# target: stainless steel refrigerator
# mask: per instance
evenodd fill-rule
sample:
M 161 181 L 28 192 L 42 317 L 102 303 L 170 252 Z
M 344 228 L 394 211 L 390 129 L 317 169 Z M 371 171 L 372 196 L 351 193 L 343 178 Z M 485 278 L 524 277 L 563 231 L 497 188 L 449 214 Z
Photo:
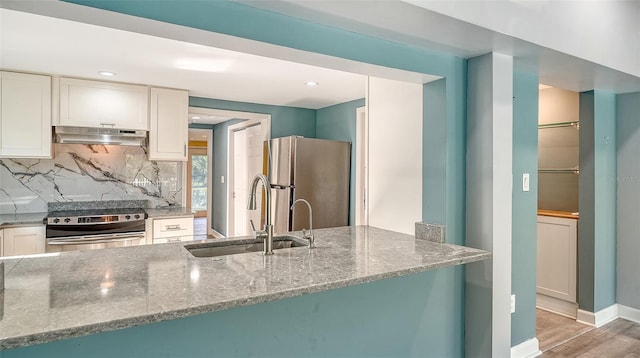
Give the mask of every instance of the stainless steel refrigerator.
M 346 142 L 290 136 L 270 140 L 265 142 L 265 157 L 267 161 L 267 173 L 272 189 L 272 211 L 274 226 L 274 232 L 278 233 L 309 228 L 308 206 L 299 203 L 291 211 L 291 204 L 298 199 L 305 199 L 311 204 L 313 211 L 313 229 L 342 226 L 348 225 L 349 207 L 350 161 L 351 144 Z

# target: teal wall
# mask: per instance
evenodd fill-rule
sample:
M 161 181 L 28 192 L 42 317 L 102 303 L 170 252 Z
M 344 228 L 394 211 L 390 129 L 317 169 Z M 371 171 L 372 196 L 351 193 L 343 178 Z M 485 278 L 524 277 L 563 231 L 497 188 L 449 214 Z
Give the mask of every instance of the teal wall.
M 516 345 L 536 337 L 536 264 L 537 242 L 537 193 L 538 182 L 537 178 L 538 162 L 538 113 L 539 77 L 535 74 L 515 72 L 513 89 L 514 93 L 513 106 L 513 162 L 512 227 L 512 294 L 516 294 L 516 312 L 511 315 L 511 346 Z M 530 192 L 522 192 L 522 173 L 530 173 Z
M 452 267 L 328 291 L 151 324 L 2 352 L 2 358 L 33 357 L 90 357 L 95 358 L 134 357 L 463 357 L 463 348 L 458 342 L 458 323 L 450 319 L 449 312 L 456 309 L 456 302 L 450 301 L 449 297 L 462 294 L 451 285 L 451 276 L 460 279 L 461 270 Z
M 580 92 L 580 158 L 579 205 L 580 219 L 578 223 L 578 302 L 581 310 L 596 312 L 616 303 L 616 180 L 616 107 L 614 94 L 598 91 Z
M 637 236 L 640 231 L 640 221 L 638 217 L 640 210 L 640 92 L 617 95 L 617 104 L 616 108 L 617 120 L 616 136 L 617 152 L 617 175 L 616 179 L 617 187 L 617 271 L 616 296 L 619 304 L 640 310 L 640 281 L 637 276 L 640 271 L 640 261 L 637 256 L 640 251 L 640 241 Z
M 351 142 L 351 159 L 350 182 L 349 213 L 349 225 L 355 224 L 355 195 L 356 151 L 356 122 L 357 118 L 356 113 L 357 108 L 365 106 L 365 98 L 343 103 L 327 107 L 317 110 L 316 115 L 316 138 Z
M 309 109 L 249 103 L 194 97 L 189 97 L 190 107 L 212 108 L 257 113 L 271 114 L 271 137 L 275 138 L 283 136 L 298 135 L 315 138 L 316 126 L 316 111 Z M 227 159 L 228 127 L 243 120 L 233 119 L 213 126 L 213 178 L 211 199 L 212 203 L 212 228 L 225 236 L 227 231 L 227 207 L 226 203 L 227 191 Z M 225 176 L 225 183 L 220 182 L 220 176 Z
M 432 159 L 423 155 L 424 164 L 439 166 L 443 160 L 447 176 L 436 178 L 439 188 L 445 188 L 445 195 L 438 204 L 445 213 L 447 242 L 464 244 L 465 230 L 465 176 L 466 60 L 456 57 L 425 49 L 388 41 L 249 7 L 235 2 L 214 0 L 190 1 L 108 1 L 74 0 L 72 2 L 191 27 L 318 53 L 372 64 L 441 76 L 445 78 L 446 117 L 437 119 L 446 122 L 446 156 Z M 434 297 L 422 313 L 430 317 L 429 329 L 437 330 L 446 327 L 446 333 L 430 342 L 432 352 L 451 352 L 448 357 L 463 356 L 461 349 L 464 345 L 464 267 L 450 270 L 439 270 L 432 273 L 435 278 L 424 286 L 425 290 L 442 293 Z M 384 341 L 403 340 L 401 332 L 390 332 Z M 336 334 L 352 335 L 349 331 L 338 328 Z M 423 200 L 429 200 L 430 191 L 424 191 Z M 384 290 L 371 293 L 375 295 L 385 295 Z M 277 136 L 276 128 L 272 128 L 272 136 Z M 423 215 L 423 220 L 430 221 L 429 215 Z M 192 99 L 192 105 L 198 106 L 199 102 Z M 234 320 L 227 320 L 228 325 L 234 324 Z

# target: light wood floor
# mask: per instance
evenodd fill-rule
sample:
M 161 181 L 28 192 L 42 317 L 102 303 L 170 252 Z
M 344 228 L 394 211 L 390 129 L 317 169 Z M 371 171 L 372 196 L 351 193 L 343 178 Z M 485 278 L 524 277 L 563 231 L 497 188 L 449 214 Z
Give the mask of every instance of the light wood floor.
M 206 217 L 204 218 L 194 218 L 194 235 L 203 235 L 207 234 L 207 229 L 206 225 L 207 219 Z
M 543 353 L 541 357 L 545 358 L 568 357 L 575 357 L 640 358 L 640 325 L 623 319 L 618 319 L 600 328 L 596 328 L 580 324 L 571 319 L 541 310 L 537 310 L 537 336 L 540 342 L 540 349 Z
M 539 341 L 539 349 L 544 352 L 569 340 L 587 332 L 593 329 L 593 327 L 576 322 L 576 320 L 546 311 L 537 308 L 536 313 L 536 335 Z
M 225 236 L 223 236 L 215 231 L 214 230 L 214 235 L 208 235 L 207 232 L 207 218 L 205 217 L 201 217 L 199 218 L 194 218 L 194 235 L 207 235 L 209 239 L 214 238 L 221 238 Z

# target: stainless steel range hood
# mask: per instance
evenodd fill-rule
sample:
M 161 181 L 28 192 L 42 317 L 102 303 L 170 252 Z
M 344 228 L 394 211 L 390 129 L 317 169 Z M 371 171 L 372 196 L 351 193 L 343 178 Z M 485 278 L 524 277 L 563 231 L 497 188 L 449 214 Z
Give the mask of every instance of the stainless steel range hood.
M 84 144 L 124 145 L 135 146 L 144 146 L 146 138 L 147 132 L 140 130 L 130 130 L 110 128 L 89 128 L 81 127 L 55 126 L 55 137 L 57 143 Z

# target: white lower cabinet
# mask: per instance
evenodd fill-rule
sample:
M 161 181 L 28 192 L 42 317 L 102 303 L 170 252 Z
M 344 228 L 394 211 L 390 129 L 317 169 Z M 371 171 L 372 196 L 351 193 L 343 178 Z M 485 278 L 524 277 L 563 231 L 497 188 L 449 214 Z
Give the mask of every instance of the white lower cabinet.
M 44 224 L 39 226 L 30 226 L 6 228 L 2 230 L 2 256 L 11 256 L 22 255 L 39 254 L 45 252 L 45 228 Z
M 537 229 L 537 293 L 573 303 L 577 302 L 576 298 L 577 286 L 577 219 L 563 218 L 544 216 L 538 216 Z
M 182 217 L 174 217 L 154 219 L 152 221 L 152 230 L 151 235 L 153 244 L 172 242 L 189 241 L 193 241 L 193 216 L 184 216 Z

